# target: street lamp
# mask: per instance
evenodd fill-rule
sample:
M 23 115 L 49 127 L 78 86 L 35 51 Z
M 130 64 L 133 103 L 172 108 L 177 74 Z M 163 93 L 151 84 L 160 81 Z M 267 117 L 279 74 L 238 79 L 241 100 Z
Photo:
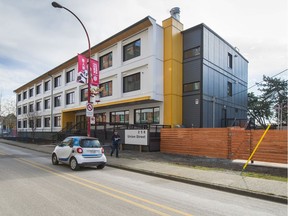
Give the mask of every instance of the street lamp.
M 89 53 L 88 62 L 88 104 L 90 104 L 90 98 L 91 94 L 90 89 L 91 86 L 90 81 L 90 68 L 91 52 L 90 41 L 88 33 L 83 23 L 82 22 L 72 11 L 65 7 L 54 1 L 53 3 L 52 1 L 52 6 L 56 8 L 59 8 L 67 10 L 69 12 L 79 21 L 83 28 L 87 37 L 88 43 L 88 49 Z M 90 136 L 91 130 L 90 120 L 90 117 L 87 117 L 87 136 L 91 137 Z

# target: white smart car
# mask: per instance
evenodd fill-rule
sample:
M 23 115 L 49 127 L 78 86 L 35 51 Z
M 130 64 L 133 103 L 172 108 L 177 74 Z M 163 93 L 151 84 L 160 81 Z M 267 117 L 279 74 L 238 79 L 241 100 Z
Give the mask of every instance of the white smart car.
M 80 167 L 95 166 L 99 169 L 103 169 L 105 167 L 107 160 L 102 147 L 98 139 L 90 137 L 82 136 L 73 136 L 65 138 L 59 145 L 57 145 L 52 153 L 52 164 L 57 166 L 59 162 L 66 164 L 69 164 L 72 170 L 78 170 Z

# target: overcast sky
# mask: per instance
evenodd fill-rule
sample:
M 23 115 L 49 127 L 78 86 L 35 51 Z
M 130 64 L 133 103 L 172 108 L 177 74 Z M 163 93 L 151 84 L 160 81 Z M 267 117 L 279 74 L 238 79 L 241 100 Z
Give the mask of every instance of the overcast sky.
M 57 2 L 73 11 L 82 21 L 86 27 L 91 41 L 91 46 L 95 45 L 149 15 L 155 19 L 162 26 L 162 21 L 170 16 L 169 10 L 174 7 L 180 7 L 180 20 L 184 25 L 184 30 L 204 22 L 208 26 L 233 46 L 238 48 L 240 52 L 249 62 L 249 80 L 248 87 L 262 80 L 263 75 L 272 76 L 288 68 L 288 9 L 287 0 L 100 0 L 57 0 Z M 15 97 L 13 91 L 28 82 L 84 51 L 88 48 L 85 34 L 79 22 L 68 11 L 53 8 L 50 0 L 0 0 L 0 93 L 3 99 L 10 97 Z M 287 79 L 287 71 L 281 74 L 281 78 Z M 256 91 L 255 87 L 248 91 Z

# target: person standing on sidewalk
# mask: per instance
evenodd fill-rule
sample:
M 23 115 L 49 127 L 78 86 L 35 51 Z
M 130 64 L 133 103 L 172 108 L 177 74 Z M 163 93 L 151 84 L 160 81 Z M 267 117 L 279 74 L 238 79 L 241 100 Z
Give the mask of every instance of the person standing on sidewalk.
M 116 156 L 118 159 L 119 155 L 119 148 L 120 136 L 117 131 L 114 131 L 112 138 L 112 150 L 110 154 L 110 156 L 113 156 L 114 151 L 116 150 Z

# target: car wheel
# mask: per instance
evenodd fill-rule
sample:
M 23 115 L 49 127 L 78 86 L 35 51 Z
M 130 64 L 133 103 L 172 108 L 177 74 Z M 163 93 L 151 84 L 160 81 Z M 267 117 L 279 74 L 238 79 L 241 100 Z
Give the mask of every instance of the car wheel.
M 102 169 L 106 166 L 102 164 L 100 165 L 99 166 L 98 164 L 97 169 Z
M 72 157 L 74 158 L 71 158 L 70 163 L 70 168 L 73 170 L 79 170 L 80 167 L 76 159 L 77 158 Z
M 58 158 L 57 160 L 57 156 L 54 152 L 54 154 L 52 154 L 52 164 L 54 165 L 58 165 L 59 163 Z

